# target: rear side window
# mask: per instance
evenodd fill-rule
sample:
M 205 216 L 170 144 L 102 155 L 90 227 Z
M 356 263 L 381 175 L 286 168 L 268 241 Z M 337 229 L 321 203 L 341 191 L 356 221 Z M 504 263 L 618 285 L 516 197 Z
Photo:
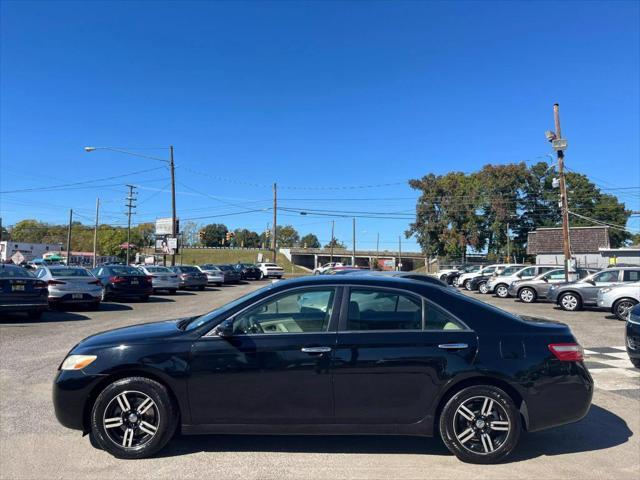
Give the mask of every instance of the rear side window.
M 61 268 L 50 268 L 50 273 L 51 271 L 52 276 L 67 277 L 84 277 L 89 276 L 89 273 L 84 269 L 79 268 L 75 269 Z
M 351 289 L 350 294 L 346 329 L 350 331 L 402 330 L 422 330 L 422 301 L 415 297 L 399 293 L 373 289 Z
M 447 331 L 450 330 L 463 330 L 464 328 L 459 322 L 448 313 L 437 306 L 426 301 L 425 324 L 425 330 Z
M 29 277 L 33 277 L 33 274 L 24 268 L 15 266 L 16 267 L 6 267 L 0 268 L 0 278 L 12 278 Z
M 200 270 L 195 267 L 187 266 L 182 266 L 181 268 L 180 266 L 180 271 L 185 273 L 189 273 L 200 272 Z
M 640 270 L 624 270 L 623 275 L 623 280 L 633 282 L 640 281 Z

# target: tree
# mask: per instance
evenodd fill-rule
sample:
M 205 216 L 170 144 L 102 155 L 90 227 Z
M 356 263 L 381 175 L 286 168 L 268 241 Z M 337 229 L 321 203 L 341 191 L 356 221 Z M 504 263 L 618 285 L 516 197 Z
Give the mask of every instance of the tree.
M 234 237 L 233 241 L 235 246 L 247 248 L 256 248 L 260 247 L 260 237 L 257 232 L 246 229 L 247 228 L 241 229 L 239 228 L 234 231 Z
M 43 241 L 49 230 L 49 225 L 38 221 L 34 219 L 26 219 L 15 224 L 11 230 L 11 239 L 16 242 L 37 243 L 44 243 Z
M 317 236 L 311 233 L 309 233 L 302 237 L 299 242 L 302 247 L 307 248 L 320 248 L 321 246 L 320 242 Z
M 293 247 L 299 243 L 300 239 L 299 233 L 297 231 L 293 226 L 289 225 L 286 225 L 278 227 L 277 232 L 277 243 L 278 247 L 282 248 Z
M 333 244 L 333 249 L 346 249 L 346 245 L 338 240 L 339 239 L 334 238 L 328 243 L 323 247 L 326 248 L 331 248 Z
M 142 244 L 138 246 L 150 246 L 154 244 L 155 232 L 155 224 L 151 222 L 147 223 L 143 223 L 139 224 L 131 230 L 134 231 L 140 236 L 141 243 Z M 132 239 L 132 243 L 134 243 L 133 238 Z
M 199 241 L 198 233 L 199 231 L 197 223 L 190 221 L 186 221 L 184 224 L 180 225 L 181 230 L 182 240 L 184 246 L 192 246 L 198 243 Z
M 225 224 L 208 224 L 203 227 L 201 231 L 203 232 L 203 242 L 204 246 L 211 247 L 217 247 L 224 246 L 226 241 L 226 234 L 228 230 Z

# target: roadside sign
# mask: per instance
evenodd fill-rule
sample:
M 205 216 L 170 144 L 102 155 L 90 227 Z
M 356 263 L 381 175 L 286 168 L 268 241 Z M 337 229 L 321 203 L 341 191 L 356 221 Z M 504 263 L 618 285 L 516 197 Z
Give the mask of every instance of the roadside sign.
M 160 218 L 156 219 L 155 228 L 155 234 L 159 236 L 162 235 L 172 235 L 173 233 L 172 218 Z
M 11 257 L 11 261 L 12 260 L 14 264 L 19 265 L 23 262 L 25 261 L 25 256 L 19 251 L 18 251 Z

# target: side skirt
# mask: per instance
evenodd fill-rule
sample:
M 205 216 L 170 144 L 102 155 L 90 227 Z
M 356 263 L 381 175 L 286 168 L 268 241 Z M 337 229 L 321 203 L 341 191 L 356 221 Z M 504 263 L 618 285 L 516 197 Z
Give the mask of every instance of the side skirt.
M 363 424 L 338 424 L 280 425 L 258 424 L 222 424 L 182 425 L 182 433 L 186 435 L 205 434 L 287 435 L 403 435 L 431 437 L 433 432 L 427 432 L 424 423 L 420 422 L 412 425 L 382 424 L 377 425 Z

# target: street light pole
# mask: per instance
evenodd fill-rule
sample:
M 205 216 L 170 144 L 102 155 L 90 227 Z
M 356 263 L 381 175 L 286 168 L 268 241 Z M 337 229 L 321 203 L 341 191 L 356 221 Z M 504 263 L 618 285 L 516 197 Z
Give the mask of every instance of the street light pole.
M 169 146 L 170 154 L 170 158 L 169 165 L 170 163 L 171 184 L 172 206 L 172 237 L 176 239 L 176 247 L 178 247 L 177 241 L 178 235 L 177 229 L 176 208 L 175 186 L 174 157 L 174 146 Z M 176 257 L 175 249 L 172 249 L 171 265 L 174 266 Z
M 95 226 L 94 230 L 93 249 L 93 263 L 92 261 L 93 268 L 96 268 L 97 264 L 97 237 L 99 218 L 99 211 L 100 201 L 97 197 L 96 204 Z

